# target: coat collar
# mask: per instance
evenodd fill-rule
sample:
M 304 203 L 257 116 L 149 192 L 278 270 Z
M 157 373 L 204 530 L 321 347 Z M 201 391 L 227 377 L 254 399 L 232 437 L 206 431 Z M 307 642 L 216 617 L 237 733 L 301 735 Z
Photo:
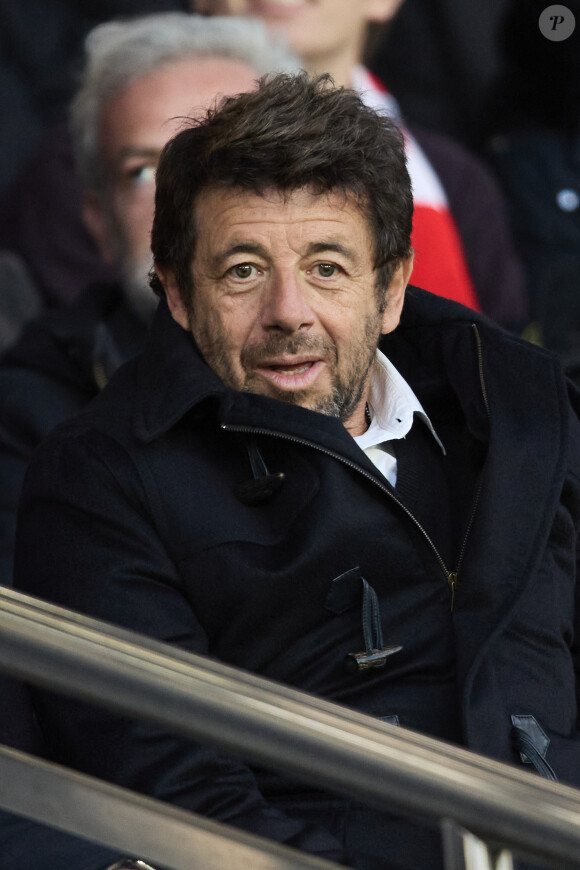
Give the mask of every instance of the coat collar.
M 202 358 L 191 335 L 174 321 L 165 300 L 160 300 L 142 355 L 138 362 L 137 380 L 132 419 L 133 429 L 138 439 L 147 443 L 151 442 L 171 429 L 188 411 L 206 399 L 213 398 L 223 400 L 226 390 L 224 384 Z
M 165 433 L 193 408 L 208 399 L 215 399 L 228 420 L 242 426 L 244 421 L 249 424 L 248 413 L 258 427 L 272 421 L 273 408 L 276 416 L 291 426 L 295 419 L 314 428 L 326 436 L 329 428 L 323 416 L 280 402 L 251 394 L 243 394 L 227 388 L 213 370 L 205 363 L 190 333 L 186 332 L 173 320 L 166 302 L 162 300 L 159 305 L 140 361 L 133 417 L 134 432 L 139 439 L 148 442 Z M 416 288 L 409 288 L 401 326 L 413 328 L 415 322 L 439 324 L 451 319 L 469 321 L 472 313 L 461 306 L 435 297 Z M 336 421 L 329 429 L 344 428 Z
M 180 327 L 172 318 L 166 302 L 162 301 L 158 308 L 147 344 L 139 362 L 136 396 L 133 411 L 133 430 L 139 440 L 150 442 L 167 432 L 189 412 L 204 405 L 211 404 L 218 424 L 232 429 L 275 432 L 301 440 L 322 444 L 328 449 L 345 454 L 353 461 L 366 465 L 366 458 L 339 420 L 293 405 L 260 395 L 240 392 L 227 387 L 203 359 L 191 335 Z
M 479 647 L 500 625 L 544 549 L 553 513 L 563 484 L 568 430 L 568 407 L 565 382 L 555 356 L 512 336 L 469 309 L 410 287 L 399 328 L 381 344 L 388 356 L 392 351 L 398 368 L 400 350 L 412 360 L 428 334 L 433 347 L 442 347 L 440 363 L 460 400 L 473 435 L 488 442 L 481 498 L 465 558 L 456 615 L 457 631 L 463 635 L 468 653 L 464 673 L 476 657 Z M 133 418 L 134 431 L 139 439 L 149 443 L 166 432 L 192 409 L 211 401 L 217 424 L 240 430 L 265 431 L 321 445 L 360 465 L 367 465 L 366 458 L 338 420 L 272 398 L 228 389 L 201 357 L 191 336 L 174 322 L 164 301 L 160 304 L 139 368 Z M 489 419 L 486 415 L 478 378 L 481 369 L 489 406 Z M 474 325 L 481 338 L 482 356 L 478 359 Z M 412 377 L 403 365 L 401 371 L 415 389 Z

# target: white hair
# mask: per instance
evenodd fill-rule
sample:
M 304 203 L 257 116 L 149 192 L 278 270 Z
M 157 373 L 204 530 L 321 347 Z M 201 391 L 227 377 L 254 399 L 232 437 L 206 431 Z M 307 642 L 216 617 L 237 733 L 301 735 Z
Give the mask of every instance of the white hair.
M 85 185 L 97 190 L 104 181 L 98 146 L 98 127 L 100 114 L 105 103 L 128 87 L 133 82 L 167 63 L 191 58 L 216 57 L 239 61 L 253 68 L 257 77 L 270 72 L 297 72 L 300 64 L 279 41 L 275 41 L 260 20 L 227 16 L 208 17 L 180 12 L 172 12 L 104 23 L 94 28 L 86 39 L 86 62 L 79 89 L 72 103 L 70 118 L 78 168 Z

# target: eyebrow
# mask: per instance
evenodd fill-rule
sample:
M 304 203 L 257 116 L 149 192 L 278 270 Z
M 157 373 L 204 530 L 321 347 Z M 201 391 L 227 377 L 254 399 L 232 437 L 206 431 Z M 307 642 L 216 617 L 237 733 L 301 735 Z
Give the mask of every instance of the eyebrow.
M 118 153 L 116 160 L 120 162 L 128 158 L 136 157 L 150 159 L 158 159 L 162 149 L 147 147 L 129 146 L 125 146 Z

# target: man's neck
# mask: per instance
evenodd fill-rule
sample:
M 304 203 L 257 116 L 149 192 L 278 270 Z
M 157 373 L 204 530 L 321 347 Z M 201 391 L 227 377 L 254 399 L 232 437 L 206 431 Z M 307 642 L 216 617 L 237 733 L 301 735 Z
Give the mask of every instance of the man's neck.
M 353 438 L 361 435 L 366 432 L 369 426 L 369 419 L 368 400 L 370 389 L 371 380 L 375 373 L 377 364 L 375 358 L 371 364 L 367 373 L 363 390 L 359 401 L 354 411 L 348 419 L 344 421 L 344 427 Z

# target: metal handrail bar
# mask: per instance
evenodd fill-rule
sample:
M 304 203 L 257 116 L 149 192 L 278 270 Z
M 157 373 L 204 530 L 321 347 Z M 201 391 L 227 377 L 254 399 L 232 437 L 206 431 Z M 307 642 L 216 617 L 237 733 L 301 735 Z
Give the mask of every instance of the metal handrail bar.
M 206 870 L 236 870 L 240 867 L 250 867 L 254 870 L 340 870 L 338 865 L 231 827 L 171 805 L 42 760 L 16 750 L 0 746 L 0 808 L 85 838 L 119 851 L 120 855 L 137 856 L 170 870 L 191 870 L 196 867 Z
M 536 778 L 522 771 L 422 735 L 409 732 L 264 679 L 157 642 L 4 589 L 0 595 L 0 667 L 18 677 L 164 725 L 187 736 L 248 759 L 349 794 L 379 807 L 403 809 L 435 820 L 447 816 L 485 840 L 504 844 L 523 854 L 557 866 L 580 867 L 580 791 Z

